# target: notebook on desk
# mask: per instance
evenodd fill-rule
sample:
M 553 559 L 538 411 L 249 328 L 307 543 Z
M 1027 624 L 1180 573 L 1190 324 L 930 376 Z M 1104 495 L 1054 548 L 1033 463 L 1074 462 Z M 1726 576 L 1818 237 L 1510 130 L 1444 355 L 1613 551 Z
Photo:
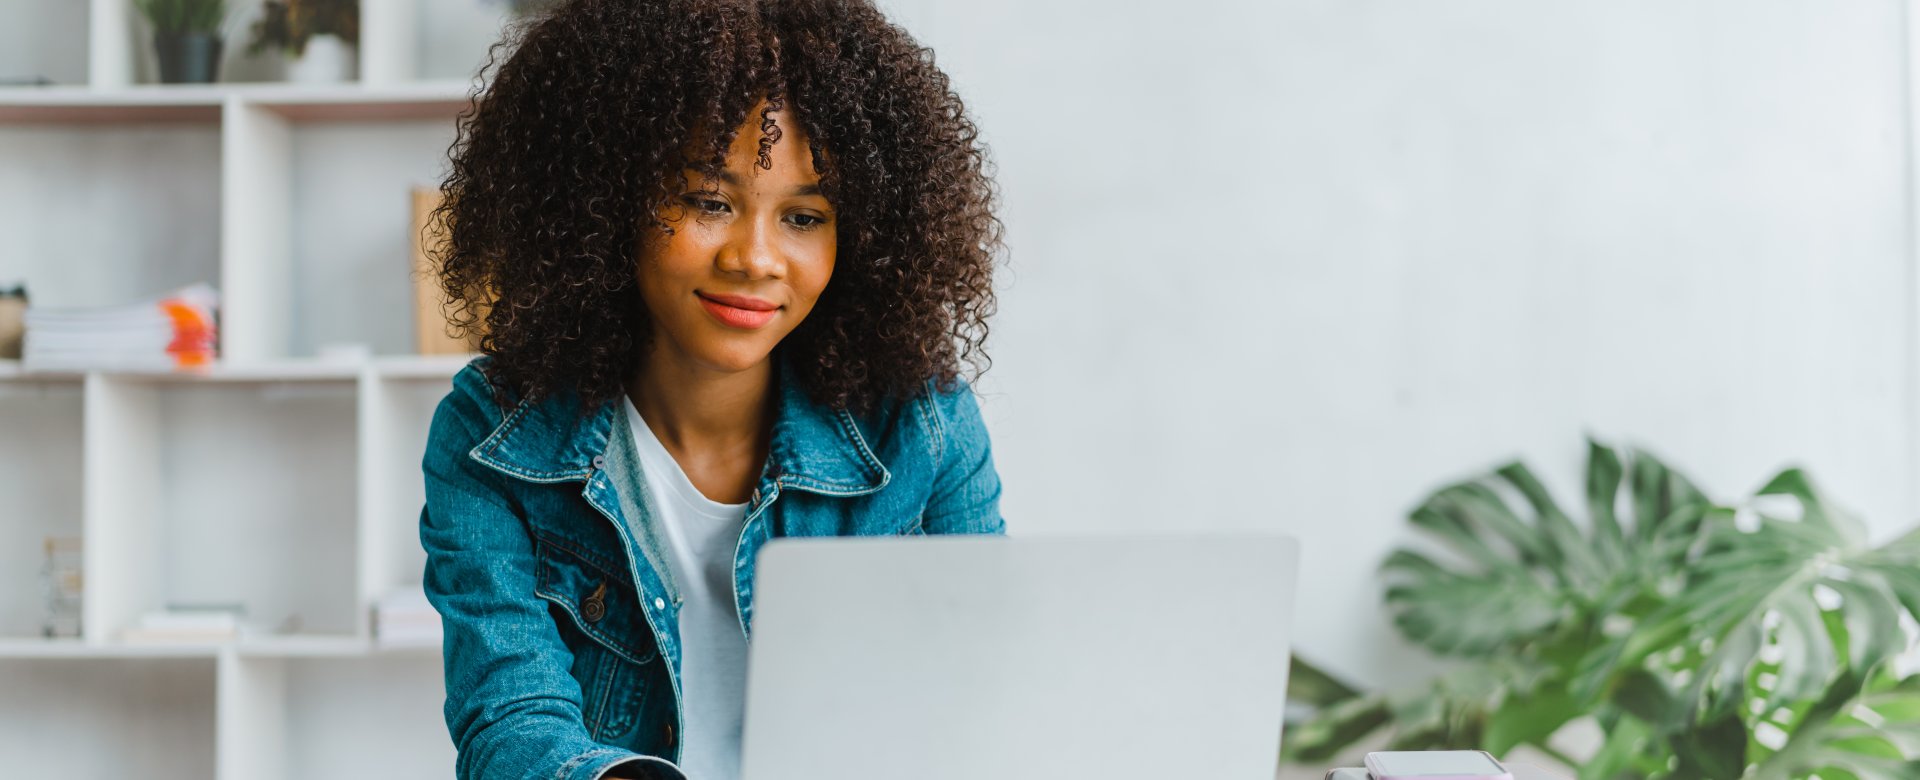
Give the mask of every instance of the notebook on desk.
M 1269 780 L 1275 774 L 1288 669 L 1289 631 L 1297 568 L 1296 542 L 1274 535 L 1104 537 L 917 537 L 897 539 L 778 540 L 763 550 L 757 563 L 742 780 L 1057 780 L 1061 778 Z

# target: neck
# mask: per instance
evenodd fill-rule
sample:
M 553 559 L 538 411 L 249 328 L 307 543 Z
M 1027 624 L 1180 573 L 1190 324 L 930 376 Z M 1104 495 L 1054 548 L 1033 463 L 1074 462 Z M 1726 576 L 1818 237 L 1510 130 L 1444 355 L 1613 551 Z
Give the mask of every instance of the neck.
M 643 419 L 667 447 L 675 452 L 763 451 L 770 432 L 773 413 L 773 367 L 771 358 L 743 371 L 722 371 L 690 362 L 666 348 L 655 346 L 628 385 L 629 394 Z

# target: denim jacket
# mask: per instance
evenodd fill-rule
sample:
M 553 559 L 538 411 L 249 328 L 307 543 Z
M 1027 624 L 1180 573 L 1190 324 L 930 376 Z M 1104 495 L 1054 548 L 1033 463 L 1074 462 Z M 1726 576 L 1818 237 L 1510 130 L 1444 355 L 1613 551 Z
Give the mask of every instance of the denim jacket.
M 677 779 L 681 729 L 679 591 L 667 565 L 664 533 L 650 513 L 627 416 L 618 398 L 580 420 L 578 396 L 568 393 L 502 410 L 483 375 L 492 358 L 481 355 L 461 370 L 434 414 L 423 464 L 427 494 L 419 531 L 427 556 L 423 581 L 428 598 L 443 619 L 447 725 L 458 752 L 455 775 L 463 779 L 530 778 L 592 780 L 618 764 Z M 769 455 L 753 490 L 735 556 L 735 597 L 743 631 L 750 637 L 755 553 L 771 538 L 785 536 L 876 536 L 933 533 L 1001 533 L 1000 486 L 977 403 L 967 386 L 885 404 L 869 415 L 819 406 L 807 399 L 783 361 L 777 361 L 777 403 Z

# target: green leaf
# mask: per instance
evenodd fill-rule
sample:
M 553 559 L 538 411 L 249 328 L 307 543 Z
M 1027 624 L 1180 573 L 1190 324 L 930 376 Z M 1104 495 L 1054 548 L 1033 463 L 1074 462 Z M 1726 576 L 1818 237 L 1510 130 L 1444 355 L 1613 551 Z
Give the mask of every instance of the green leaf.
M 1303 658 L 1296 652 L 1291 656 L 1287 695 L 1289 700 L 1319 707 L 1323 707 L 1360 697 L 1359 691 Z
M 1555 551 L 1535 530 L 1519 518 L 1496 493 L 1479 483 L 1467 482 L 1444 488 L 1429 499 L 1428 506 L 1454 517 L 1462 527 L 1470 532 L 1492 532 L 1519 553 L 1518 563 L 1529 564 L 1557 562 Z
M 1393 553 L 1383 567 L 1395 584 L 1386 591 L 1386 602 L 1402 635 L 1440 655 L 1479 654 L 1516 642 L 1551 628 L 1561 617 L 1564 602 L 1556 593 L 1525 575 L 1477 576 L 1457 574 L 1416 553 L 1403 550 Z
M 1802 470 L 1795 468 L 1784 470 L 1758 491 L 1758 495 L 1786 495 L 1799 499 L 1803 509 L 1801 522 L 1831 529 L 1843 545 L 1850 548 L 1865 547 L 1867 538 L 1864 527 L 1856 518 L 1826 501 Z
M 1282 759 L 1290 763 L 1315 763 L 1332 760 L 1349 746 L 1393 720 L 1386 698 L 1375 696 L 1347 700 L 1323 711 L 1311 721 L 1299 724 L 1285 724 L 1282 740 Z
M 1615 510 L 1624 472 L 1618 455 L 1611 449 L 1590 438 L 1586 487 L 1587 506 L 1590 514 L 1595 548 L 1605 565 L 1617 570 L 1628 562 L 1626 539 Z
M 1524 464 L 1512 463 L 1499 469 L 1497 473 L 1524 496 L 1536 513 L 1538 533 L 1545 540 L 1541 546 L 1550 551 L 1550 561 L 1565 568 L 1564 576 L 1575 585 L 1591 587 L 1605 579 L 1605 574 L 1589 543 L 1553 500 L 1546 488 Z
M 134 6 L 146 16 L 156 32 L 170 33 L 189 32 L 213 32 L 218 30 L 227 13 L 226 0 L 134 0 Z
M 1383 727 L 1390 746 L 1401 749 L 1490 748 L 1500 753 L 1522 744 L 1541 744 L 1575 717 L 1590 716 L 1606 733 L 1597 753 L 1578 768 L 1581 780 L 1843 780 L 1920 779 L 1920 683 L 1891 679 L 1885 661 L 1910 647 L 1903 625 L 1920 612 L 1920 529 L 1874 550 L 1857 520 L 1824 497 L 1806 473 L 1790 468 L 1768 481 L 1752 502 L 1735 507 L 1714 505 L 1685 477 L 1643 451 L 1623 454 L 1589 440 L 1585 504 L 1591 518 L 1585 529 L 1565 514 L 1533 471 L 1518 462 L 1436 491 L 1410 513 L 1410 524 L 1454 552 L 1448 557 L 1398 550 L 1383 563 L 1386 603 L 1402 635 L 1435 653 L 1473 659 L 1414 691 L 1340 701 L 1300 728 L 1308 737 L 1296 747 L 1324 757 Z M 1615 506 L 1632 506 L 1631 528 Z
M 1781 655 L 1773 684 L 1758 706 L 1769 712 L 1786 703 L 1816 697 L 1847 667 L 1862 668 L 1906 646 L 1898 627 L 1899 613 L 1920 594 L 1920 579 L 1913 575 L 1916 548 L 1865 549 L 1862 536 L 1851 531 L 1844 513 L 1825 500 L 1802 471 L 1786 470 L 1767 483 L 1760 494 L 1796 497 L 1802 509 L 1798 520 L 1761 516 L 1756 530 L 1737 528 L 1731 512 L 1713 512 L 1703 524 L 1704 542 L 1689 569 L 1685 588 L 1646 620 L 1601 664 L 1624 675 L 1654 653 L 1674 647 L 1709 647 L 1681 698 L 1702 718 L 1718 718 L 1743 702 L 1749 674 L 1763 650 Z M 1839 596 L 1841 613 L 1829 621 L 1818 603 L 1822 590 Z
M 1646 723 L 1667 725 L 1677 714 L 1676 702 L 1672 693 L 1662 681 L 1650 672 L 1643 669 L 1636 669 L 1622 676 L 1611 695 L 1612 703 L 1626 713 Z
M 1567 723 L 1582 714 L 1584 709 L 1565 686 L 1553 686 L 1528 695 L 1513 697 L 1501 703 L 1491 714 L 1487 721 L 1486 733 L 1480 748 L 1498 756 L 1505 755 L 1517 745 L 1543 742 Z
M 1578 780 L 1640 780 L 1645 774 L 1631 771 L 1636 759 L 1654 752 L 1654 733 L 1648 726 L 1635 718 L 1618 718 L 1606 733 L 1606 738 L 1596 753 L 1578 768 Z
M 1908 780 L 1920 776 L 1920 678 L 1893 679 L 1891 675 L 1877 670 L 1864 677 L 1850 675 L 1837 683 L 1805 713 L 1783 748 L 1755 766 L 1748 776 L 1752 780 L 1791 780 L 1818 773 L 1823 779 L 1848 774 L 1861 780 Z
M 1697 725 L 1677 735 L 1671 742 L 1676 762 L 1673 774 L 1677 777 L 1694 777 L 1706 779 L 1730 779 L 1740 777 L 1745 769 L 1746 728 L 1743 722 L 1736 715 L 1728 714 Z

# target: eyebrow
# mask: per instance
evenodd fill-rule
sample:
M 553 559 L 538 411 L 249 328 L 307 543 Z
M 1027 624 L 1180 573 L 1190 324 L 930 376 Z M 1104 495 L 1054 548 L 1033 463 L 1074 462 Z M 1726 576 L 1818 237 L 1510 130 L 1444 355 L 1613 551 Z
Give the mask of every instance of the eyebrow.
M 723 169 L 710 169 L 696 168 L 695 171 L 701 175 L 711 177 L 731 186 L 737 187 L 742 186 L 740 177 L 731 171 Z M 799 185 L 792 190 L 791 195 L 796 196 L 810 196 L 823 195 L 820 185 L 815 182 Z

